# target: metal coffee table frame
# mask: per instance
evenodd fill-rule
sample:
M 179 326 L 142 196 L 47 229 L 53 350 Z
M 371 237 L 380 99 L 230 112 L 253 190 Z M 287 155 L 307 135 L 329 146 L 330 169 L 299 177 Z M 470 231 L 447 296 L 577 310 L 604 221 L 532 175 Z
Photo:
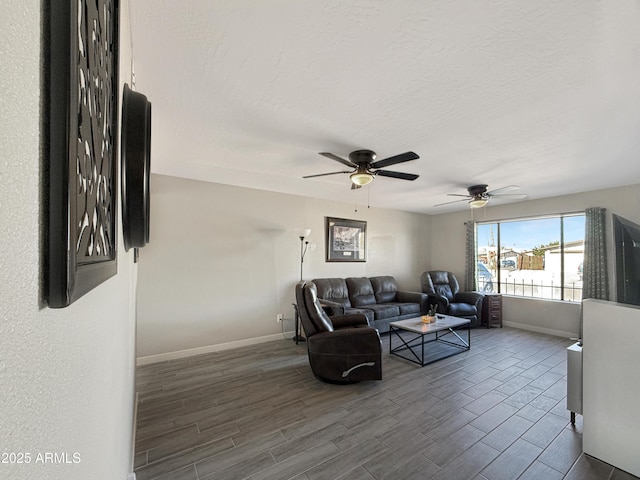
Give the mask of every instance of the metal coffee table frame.
M 394 355 L 422 366 L 427 365 L 451 356 L 470 350 L 470 320 L 448 316 L 441 316 L 436 323 L 424 324 L 420 321 L 420 317 L 396 322 L 391 322 L 389 336 L 390 354 Z M 447 344 L 457 349 L 425 362 L 424 360 L 425 344 L 438 342 Z M 465 341 L 455 330 L 466 326 L 467 340 Z M 392 343 L 394 335 L 401 340 L 402 344 L 394 348 Z M 451 341 L 442 338 L 448 335 L 456 336 L 457 341 Z M 403 338 L 402 332 L 416 335 L 408 339 Z M 435 334 L 434 339 L 426 340 L 426 336 Z M 409 351 L 412 357 L 399 352 Z

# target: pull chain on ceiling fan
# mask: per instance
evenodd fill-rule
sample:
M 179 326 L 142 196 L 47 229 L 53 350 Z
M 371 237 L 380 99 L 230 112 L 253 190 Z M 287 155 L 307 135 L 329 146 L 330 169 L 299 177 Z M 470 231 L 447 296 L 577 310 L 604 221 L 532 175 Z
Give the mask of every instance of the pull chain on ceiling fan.
M 376 153 L 370 150 L 357 150 L 349 154 L 349 160 L 328 152 L 319 152 L 320 155 L 338 162 L 353 169 L 305 176 L 302 178 L 309 178 L 339 174 L 350 174 L 350 179 L 352 183 L 352 189 L 357 189 L 372 182 L 375 176 L 383 176 L 405 180 L 413 181 L 419 177 L 419 175 L 387 170 L 383 170 L 383 168 L 389 166 L 417 159 L 420 157 L 414 152 L 407 152 L 377 161 L 375 161 Z

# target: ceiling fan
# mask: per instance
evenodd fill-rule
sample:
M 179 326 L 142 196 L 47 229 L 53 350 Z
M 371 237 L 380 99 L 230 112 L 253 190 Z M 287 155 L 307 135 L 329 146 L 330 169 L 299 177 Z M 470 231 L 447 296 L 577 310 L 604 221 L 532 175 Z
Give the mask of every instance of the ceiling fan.
M 376 161 L 376 153 L 370 150 L 357 150 L 349 153 L 349 161 L 334 154 L 326 152 L 320 152 L 319 154 L 349 167 L 353 169 L 313 175 L 304 176 L 303 178 L 310 178 L 338 174 L 350 174 L 350 179 L 352 183 L 352 189 L 356 189 L 368 184 L 378 175 L 381 176 L 413 181 L 419 177 L 419 175 L 381 169 L 385 167 L 417 159 L 420 157 L 414 152 L 407 152 L 384 159 Z
M 468 201 L 470 208 L 480 208 L 485 206 L 492 197 L 508 197 L 511 199 L 523 199 L 528 196 L 525 194 L 512 194 L 506 193 L 519 189 L 519 187 L 515 185 L 511 185 L 488 191 L 487 190 L 488 185 L 484 184 L 480 184 L 467 187 L 468 195 L 456 194 L 446 194 L 449 196 L 465 197 L 462 199 L 438 204 L 433 206 L 436 207 L 463 201 Z

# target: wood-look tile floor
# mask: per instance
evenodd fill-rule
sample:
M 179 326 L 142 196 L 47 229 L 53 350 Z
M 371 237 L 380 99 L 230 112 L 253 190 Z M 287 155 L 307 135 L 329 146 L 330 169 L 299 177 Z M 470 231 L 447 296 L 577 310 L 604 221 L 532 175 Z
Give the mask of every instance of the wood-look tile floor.
M 389 336 L 383 334 L 383 380 L 349 385 L 333 385 L 320 382 L 310 372 L 305 344 L 285 339 L 249 347 L 138 367 L 137 388 L 139 395 L 135 469 L 138 480 L 221 480 L 225 479 L 366 480 L 376 479 L 487 480 L 510 479 L 533 480 L 627 480 L 637 478 L 581 453 L 581 415 L 573 427 L 566 406 L 566 347 L 572 343 L 567 339 L 510 328 L 472 330 L 471 350 L 422 368 L 389 354 Z

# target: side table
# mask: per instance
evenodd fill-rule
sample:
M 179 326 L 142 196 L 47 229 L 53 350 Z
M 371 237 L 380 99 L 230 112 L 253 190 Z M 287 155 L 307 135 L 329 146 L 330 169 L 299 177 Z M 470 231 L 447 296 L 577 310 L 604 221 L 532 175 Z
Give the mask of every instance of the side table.
M 502 328 L 502 295 L 495 293 L 485 293 L 482 305 L 482 321 L 487 328 L 496 327 Z

